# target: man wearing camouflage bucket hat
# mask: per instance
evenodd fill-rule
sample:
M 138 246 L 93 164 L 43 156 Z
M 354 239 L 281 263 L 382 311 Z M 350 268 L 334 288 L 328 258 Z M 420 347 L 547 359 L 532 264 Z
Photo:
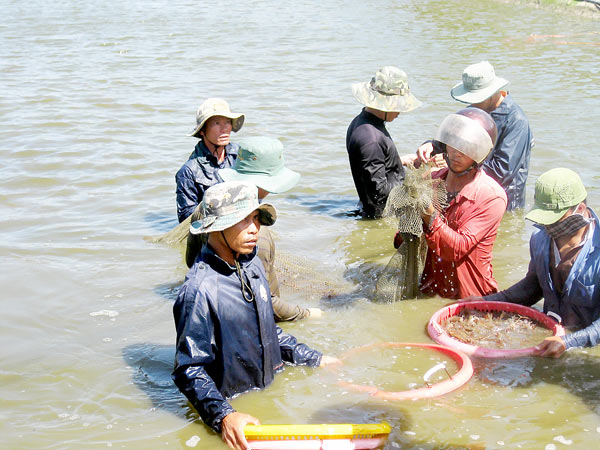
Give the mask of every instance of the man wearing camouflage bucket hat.
M 200 206 L 202 214 L 199 220 L 193 222 L 190 229 L 191 233 L 209 233 L 208 241 L 186 277 L 173 308 L 174 319 L 177 333 L 175 363 L 172 379 L 196 409 L 205 424 L 222 434 L 222 439 L 233 449 L 249 448 L 243 433 L 245 425 L 259 423 L 256 418 L 234 410 L 226 398 L 254 389 L 262 389 L 273 381 L 275 372 L 282 370 L 284 361 L 296 365 L 322 366 L 340 361 L 312 349 L 281 330 L 274 321 L 269 288 L 261 261 L 255 257 L 257 237 L 261 225 L 272 225 L 276 219 L 275 207 L 267 203 L 259 204 L 257 187 L 243 182 L 222 182 L 207 189 Z
M 286 167 L 283 158 L 283 144 L 276 138 L 259 136 L 242 139 L 239 143 L 238 157 L 234 168 L 226 168 L 219 170 L 219 176 L 225 181 L 243 181 L 251 183 L 258 187 L 258 196 L 260 202 L 270 193 L 283 193 L 295 186 L 300 178 L 300 174 Z M 274 265 L 275 257 L 275 242 L 269 227 L 262 227 L 258 233 L 257 254 L 264 266 L 271 293 L 274 312 L 276 321 L 292 321 L 310 317 L 321 317 L 322 311 L 318 308 L 304 308 L 299 305 L 293 305 L 283 301 L 280 297 L 279 283 Z M 190 233 L 187 238 L 186 253 L 186 264 L 191 267 L 200 251 L 205 238 L 200 235 Z M 192 222 L 198 219 L 203 212 L 198 207 L 191 216 Z
M 230 142 L 230 133 L 239 131 L 243 125 L 245 118 L 244 114 L 231 112 L 228 104 L 225 100 L 217 98 L 209 98 L 202 103 L 196 112 L 196 125 L 189 135 L 200 139 L 187 161 L 176 174 L 177 213 L 179 222 L 183 222 L 194 210 L 200 203 L 206 189 L 214 184 L 223 181 L 218 177 L 217 170 L 219 169 L 233 166 L 237 157 L 238 145 Z
M 559 317 L 563 325 L 575 332 L 561 337 L 555 336 L 547 338 L 536 347 L 539 356 L 559 357 L 568 349 L 575 347 L 591 347 L 600 344 L 600 247 L 600 230 L 596 213 L 586 205 L 587 191 L 576 172 L 565 168 L 555 168 L 540 175 L 535 186 L 534 208 L 524 217 L 537 225 L 530 239 L 530 261 L 528 271 L 523 279 L 507 289 L 482 298 L 486 300 L 511 302 L 531 306 L 544 298 L 543 311 L 555 317 Z M 470 297 L 465 300 L 481 300 L 481 297 Z
M 401 113 L 409 112 L 422 104 L 411 94 L 406 73 L 394 66 L 386 66 L 376 72 L 370 82 L 354 84 L 352 89 L 355 99 L 365 106 L 359 115 L 354 118 L 347 131 L 346 142 L 351 171 L 360 202 L 360 212 L 363 217 L 372 218 L 381 217 L 388 196 L 393 186 L 402 182 L 404 178 L 403 164 L 392 139 L 385 126 L 385 122 L 391 122 Z

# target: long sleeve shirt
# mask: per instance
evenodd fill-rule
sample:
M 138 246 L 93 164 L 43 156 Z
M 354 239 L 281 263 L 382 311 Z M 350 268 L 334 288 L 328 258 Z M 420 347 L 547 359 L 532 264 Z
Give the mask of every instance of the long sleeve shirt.
M 473 295 L 481 296 L 497 291 L 497 283 L 493 276 L 492 263 L 492 250 L 498 228 L 506 208 L 506 194 L 499 184 L 480 169 L 474 179 L 460 190 L 442 215 L 437 215 L 425 232 L 428 248 L 426 260 L 421 282 L 421 292 L 440 295 L 445 298 L 458 299 Z M 449 169 L 443 169 L 437 173 L 436 177 L 445 179 Z
M 530 240 L 530 261 L 528 271 L 524 278 L 507 289 L 485 297 L 486 300 L 511 302 L 530 306 L 544 298 L 543 313 L 553 312 L 561 317 L 563 326 L 575 332 L 562 337 L 566 347 L 590 347 L 600 344 L 600 285 L 598 281 L 600 277 L 600 228 L 598 218 L 594 212 L 588 208 L 595 221 L 593 231 L 584 243 L 575 260 L 562 289 L 562 293 L 558 292 L 550 274 L 550 253 L 552 246 L 551 238 L 542 226 L 534 232 Z

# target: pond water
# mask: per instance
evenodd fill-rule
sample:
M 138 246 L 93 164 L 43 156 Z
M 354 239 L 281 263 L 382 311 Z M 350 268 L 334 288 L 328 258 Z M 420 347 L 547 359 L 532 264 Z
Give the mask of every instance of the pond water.
M 351 282 L 355 291 L 325 299 L 288 289 L 288 300 L 325 309 L 324 318 L 283 325 L 284 329 L 328 354 L 339 355 L 359 345 L 388 341 L 430 342 L 424 327 L 432 313 L 448 302 L 442 299 L 410 300 L 394 304 L 374 304 L 363 295 L 392 253 L 393 227 L 380 221 L 362 222 L 346 215 L 357 203 L 345 149 L 345 131 L 361 107 L 351 96 L 350 84 L 368 80 L 379 66 L 395 65 L 407 71 L 413 91 L 424 106 L 388 125 L 401 153 L 413 152 L 422 141 L 432 136 L 443 116 L 462 107 L 448 96 L 466 65 L 488 58 L 499 74 L 512 82 L 510 91 L 529 116 L 536 141 L 527 192 L 530 206 L 535 178 L 549 168 L 563 165 L 579 172 L 589 191 L 589 205 L 599 209 L 597 126 L 600 121 L 600 34 L 599 21 L 495 1 L 319 1 L 281 2 L 255 0 L 206 4 L 186 0 L 110 2 L 106 1 L 4 2 L 0 31 L 0 146 L 1 291 L 0 446 L 7 449 L 120 448 L 135 449 L 224 448 L 219 437 L 207 430 L 170 380 L 175 335 L 171 308 L 186 271 L 181 248 L 149 244 L 142 236 L 161 234 L 176 225 L 174 175 L 196 143 L 185 135 L 194 127 L 196 106 L 207 97 L 225 97 L 233 110 L 246 113 L 246 123 L 237 136 L 275 135 L 284 143 L 286 164 L 302 174 L 301 182 L 291 193 L 271 197 L 281 213 L 275 229 L 279 249 L 313 261 L 326 272 Z M 600 351 L 575 349 L 560 360 L 477 361 L 475 377 L 461 390 L 438 399 L 399 403 L 376 401 L 361 393 L 344 391 L 329 371 L 289 366 L 266 391 L 249 393 L 232 400 L 235 408 L 259 417 L 263 423 L 388 422 L 394 427 L 386 449 L 513 448 L 595 448 L 600 436 Z M 494 272 L 501 287 L 508 287 L 527 271 L 530 225 L 517 213 L 504 216 L 494 251 Z

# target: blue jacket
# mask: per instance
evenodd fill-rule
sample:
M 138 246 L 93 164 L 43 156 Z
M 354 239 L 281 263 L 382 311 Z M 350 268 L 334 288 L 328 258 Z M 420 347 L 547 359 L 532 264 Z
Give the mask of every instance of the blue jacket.
M 533 139 L 528 120 L 523 111 L 514 101 L 509 93 L 495 110 L 490 113 L 497 127 L 498 135 L 494 148 L 484 163 L 485 172 L 496 180 L 506 191 L 508 200 L 507 211 L 525 207 L 526 184 L 529 168 L 531 149 L 533 145 Z
M 176 174 L 175 179 L 176 179 L 177 213 L 179 222 L 181 222 L 191 215 L 196 207 L 201 201 L 206 190 L 211 186 L 223 181 L 218 174 L 218 169 L 234 167 L 237 156 L 239 147 L 237 144 L 230 143 L 225 147 L 226 155 L 224 160 L 220 165 L 215 157 L 207 148 L 201 139 L 195 147 L 188 160 L 179 170 Z
M 275 372 L 283 369 L 283 361 L 293 364 L 304 364 L 315 367 L 320 364 L 322 354 L 297 341 L 293 336 L 284 333 L 274 322 L 270 291 L 262 264 L 253 254 L 240 258 L 241 272 L 254 293 L 254 300 L 248 301 L 244 299 L 239 275 L 236 269 L 217 256 L 209 245 L 205 245 L 187 275 L 173 308 L 174 317 L 177 334 L 175 364 L 172 377 L 175 383 L 195 408 L 204 422 L 220 433 L 222 419 L 234 410 L 225 398 L 253 389 L 262 389 L 272 382 Z
M 530 254 L 531 258 L 528 272 L 525 278 L 506 290 L 485 297 L 486 300 L 497 300 L 523 304 L 529 306 L 544 298 L 543 312 L 552 311 L 560 316 L 565 327 L 578 330 L 563 338 L 567 348 L 576 347 L 591 347 L 600 343 L 600 277 L 600 222 L 597 215 L 589 209 L 595 221 L 592 237 L 586 241 L 576 259 L 564 286 L 561 298 L 553 285 L 549 267 L 550 261 L 551 239 L 542 226 L 534 232 L 530 240 Z

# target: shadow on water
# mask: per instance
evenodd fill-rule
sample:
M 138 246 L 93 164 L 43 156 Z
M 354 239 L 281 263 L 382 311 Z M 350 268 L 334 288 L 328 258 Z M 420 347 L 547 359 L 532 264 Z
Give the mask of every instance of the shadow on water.
M 573 353 L 569 352 L 559 359 L 539 358 L 523 358 L 511 360 L 496 360 L 472 359 L 476 376 L 489 383 L 517 388 L 530 388 L 539 384 L 550 384 L 560 386 L 581 400 L 592 411 L 600 417 L 600 379 L 598 375 L 600 371 L 600 360 L 597 355 L 591 355 L 576 349 Z
M 457 449 L 472 450 L 484 449 L 484 446 L 471 445 L 467 446 L 449 443 L 439 444 L 434 444 L 416 439 L 410 432 L 413 427 L 412 421 L 406 411 L 398 404 L 390 404 L 366 402 L 333 405 L 312 414 L 309 420 L 310 423 L 351 423 L 355 424 L 366 423 L 377 423 L 386 422 L 391 426 L 392 430 L 384 447 L 385 450 L 390 450 L 396 448 L 406 449 L 411 448 L 417 448 L 425 450 Z
M 350 196 L 333 195 L 307 194 L 291 194 L 286 197 L 288 202 L 307 208 L 311 212 L 338 218 L 353 217 L 358 217 L 357 202 L 357 198 Z
M 186 408 L 187 400 L 179 391 L 171 378 L 173 368 L 175 349 L 173 345 L 163 345 L 147 343 L 141 343 L 125 347 L 122 351 L 123 359 L 132 370 L 132 378 L 135 385 L 148 396 L 154 406 L 170 412 L 179 417 L 186 417 L 190 408 Z
M 155 293 L 169 301 L 174 303 L 177 297 L 180 288 L 185 280 L 182 280 L 174 282 L 161 284 L 154 287 L 154 291 Z

